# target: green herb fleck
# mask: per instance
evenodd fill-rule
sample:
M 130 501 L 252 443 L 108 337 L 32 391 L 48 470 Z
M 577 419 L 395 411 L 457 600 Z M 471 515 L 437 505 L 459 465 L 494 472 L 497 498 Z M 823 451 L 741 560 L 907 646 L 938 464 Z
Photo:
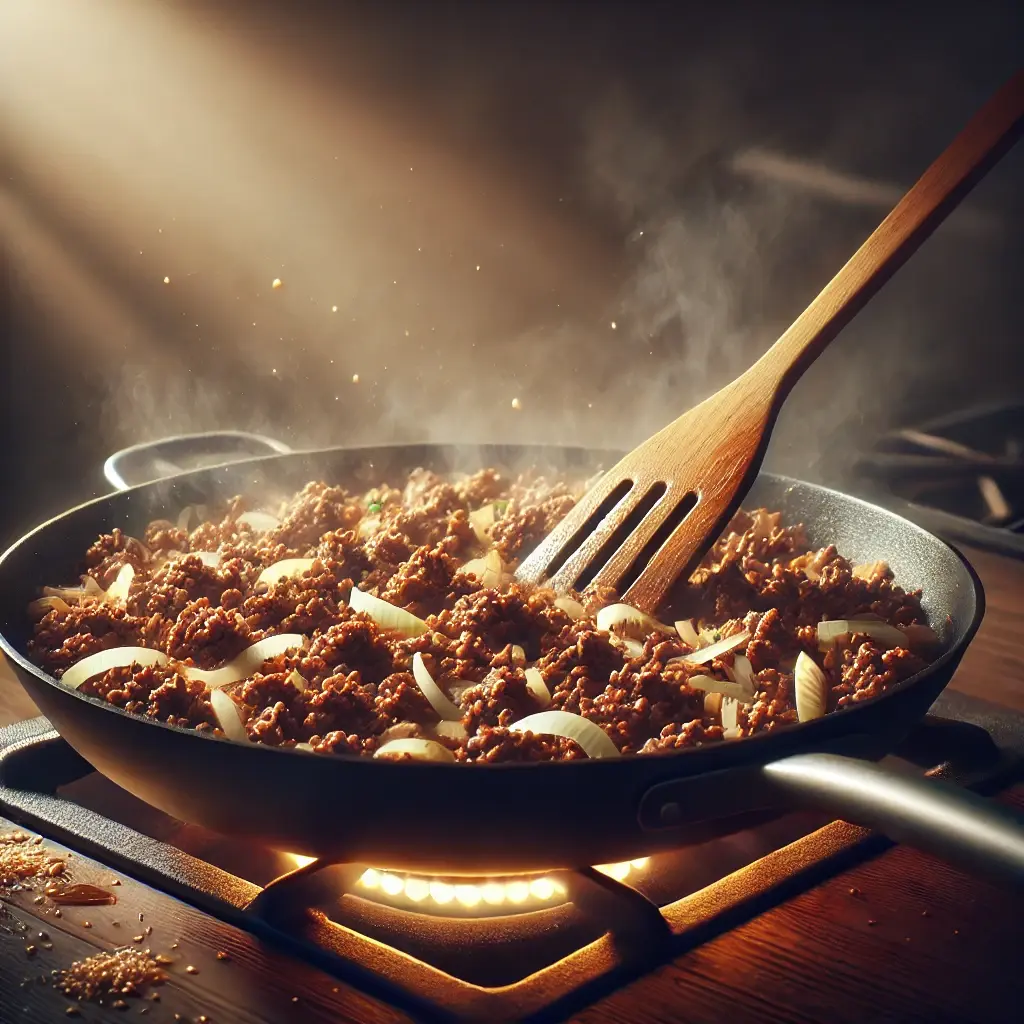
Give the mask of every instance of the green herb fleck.
M 379 513 L 382 509 L 382 504 L 378 502 L 374 502 L 369 505 L 367 511 L 370 514 L 375 514 Z
M 496 517 L 501 517 L 505 512 L 509 504 L 508 499 L 502 499 L 504 500 L 495 501 L 493 505 L 494 513 Z

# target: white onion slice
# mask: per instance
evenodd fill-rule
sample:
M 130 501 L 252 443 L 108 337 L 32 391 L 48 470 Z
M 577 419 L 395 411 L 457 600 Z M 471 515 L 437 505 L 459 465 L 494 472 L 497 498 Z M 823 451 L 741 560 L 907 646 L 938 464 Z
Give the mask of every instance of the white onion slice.
M 723 696 L 720 709 L 721 722 L 724 730 L 728 733 L 739 729 L 739 725 L 738 718 L 740 702 L 729 696 Z
M 512 645 L 511 652 L 511 661 L 514 666 L 523 667 L 526 665 L 527 657 L 525 650 L 521 645 Z
M 468 738 L 468 734 L 464 726 L 459 722 L 442 719 L 441 721 L 431 726 L 427 727 L 428 731 L 435 737 L 439 739 L 457 743 L 464 743 Z
M 575 621 L 586 616 L 586 612 L 584 606 L 577 601 L 571 598 L 563 596 L 558 598 L 554 601 L 554 606 L 568 615 Z
M 733 682 L 741 686 L 751 699 L 756 691 L 756 682 L 752 666 L 748 658 L 743 655 L 736 655 L 731 666 L 725 665 L 725 672 Z
M 829 691 L 829 681 L 823 670 L 802 650 L 798 655 L 794 668 L 794 680 L 795 702 L 799 721 L 803 722 L 822 717 L 826 714 Z
M 221 562 L 221 556 L 218 552 L 212 551 L 190 551 L 181 555 L 181 558 L 193 557 L 199 559 L 205 566 L 215 568 L 219 566 Z
M 94 597 L 102 600 L 105 593 L 96 580 L 90 574 L 82 577 L 82 585 L 78 587 L 43 587 L 43 596 L 58 597 L 67 602 L 77 603 L 88 597 Z
M 124 603 L 127 599 L 131 584 L 135 575 L 135 569 L 130 563 L 126 563 L 119 571 L 115 579 L 106 592 L 105 599 L 109 601 Z
M 692 620 L 679 620 L 674 623 L 675 628 L 683 642 L 695 649 L 701 647 L 701 641 L 695 628 Z
M 460 721 L 462 714 L 458 706 L 451 701 L 434 680 L 426 666 L 420 652 L 413 654 L 412 665 L 414 678 L 421 691 L 441 719 L 451 721 Z
M 749 641 L 750 635 L 748 631 L 743 630 L 700 649 L 690 654 L 671 659 L 668 664 L 678 661 L 682 661 L 692 664 L 706 664 L 712 661 L 717 657 L 743 646 Z
M 926 648 L 938 646 L 942 643 L 936 632 L 929 626 L 922 624 L 910 624 L 899 629 L 906 637 L 912 648 Z
M 384 744 L 375 751 L 373 758 L 386 758 L 398 755 L 407 755 L 416 760 L 440 762 L 454 762 L 455 758 L 452 752 L 446 747 L 434 740 L 417 737 L 406 737 L 392 740 Z
M 643 656 L 644 650 L 644 643 L 638 640 L 627 638 L 622 638 L 616 637 L 617 644 L 623 649 L 629 658 L 638 658 Z
M 266 637 L 247 648 L 229 662 L 217 669 L 207 670 L 185 666 L 182 671 L 189 677 L 203 682 L 212 690 L 225 686 L 248 677 L 261 667 L 265 661 L 283 654 L 292 649 L 304 647 L 308 641 L 304 635 L 287 633 Z
M 135 664 L 142 666 L 164 666 L 171 660 L 161 651 L 153 649 L 133 646 L 111 648 L 85 657 L 68 668 L 61 677 L 61 684 L 76 690 L 86 681 L 113 668 L 129 666 Z
M 753 697 L 753 691 L 740 683 L 732 681 L 724 681 L 708 675 L 696 675 L 688 678 L 686 682 L 692 689 L 699 690 L 707 694 L 720 694 L 725 697 L 744 703 L 750 702 Z
M 307 742 L 299 742 L 295 744 L 294 749 L 298 750 L 302 750 L 308 752 L 314 752 L 312 746 Z
M 244 743 L 248 743 L 248 735 L 240 717 L 239 708 L 229 695 L 220 689 L 213 689 L 209 695 L 211 704 L 225 737 L 233 741 Z
M 379 515 L 373 516 L 365 516 L 360 520 L 356 530 L 357 539 L 363 540 L 367 539 L 377 531 L 380 525 L 381 520 Z
M 595 723 L 579 715 L 559 710 L 547 710 L 526 717 L 510 726 L 510 731 L 561 736 L 574 740 L 590 758 L 617 757 L 621 754 L 609 736 Z
M 61 598 L 56 596 L 48 596 L 32 601 L 28 607 L 28 612 L 31 617 L 36 618 L 40 617 L 52 610 L 57 610 L 62 612 L 71 611 L 71 606 Z
M 501 584 L 505 569 L 503 562 L 497 550 L 493 549 L 484 556 L 467 562 L 461 567 L 461 571 L 477 578 L 485 588 L 496 588 Z
M 300 692 L 304 692 L 307 688 L 308 684 L 304 677 L 294 668 L 285 679 L 292 684 L 295 689 Z
M 656 630 L 671 634 L 673 629 L 639 610 L 628 605 L 619 603 L 602 608 L 596 615 L 596 625 L 599 630 L 613 631 L 618 626 L 620 633 L 633 639 L 643 639 Z
M 256 585 L 264 584 L 268 586 L 272 585 L 283 579 L 288 579 L 298 577 L 311 570 L 315 559 L 311 558 L 288 558 L 274 563 L 261 571 L 256 581 Z
M 428 627 L 426 622 L 405 610 L 390 604 L 374 596 L 361 591 L 353 586 L 349 600 L 349 605 L 354 611 L 366 614 L 381 627 L 397 632 L 407 638 L 413 638 L 427 631 Z
M 544 680 L 540 670 L 534 667 L 525 670 L 527 688 L 541 708 L 545 708 L 551 703 L 552 695 Z
M 496 520 L 494 505 L 492 503 L 469 513 L 469 522 L 478 540 L 485 545 L 490 545 L 490 530 Z
M 245 524 L 249 526 L 254 530 L 258 532 L 267 532 L 280 526 L 280 521 L 275 515 L 260 511 L 252 511 L 244 513 L 237 518 L 236 522 L 240 524 Z
M 887 623 L 871 619 L 852 619 L 850 620 L 826 620 L 818 623 L 817 629 L 819 649 L 826 650 L 839 638 L 855 633 L 865 634 L 889 647 L 903 647 L 909 643 L 906 634 Z

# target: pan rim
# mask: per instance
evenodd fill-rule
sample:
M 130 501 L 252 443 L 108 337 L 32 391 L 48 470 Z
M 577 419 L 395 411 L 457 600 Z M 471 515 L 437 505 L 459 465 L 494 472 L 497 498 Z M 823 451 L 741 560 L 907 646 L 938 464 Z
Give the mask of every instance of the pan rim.
M 876 707 L 916 686 L 951 661 L 960 659 L 978 631 L 985 612 L 984 586 L 971 564 L 958 548 L 893 511 L 866 500 L 823 485 L 776 473 L 760 472 L 754 482 L 763 479 L 785 488 L 798 487 L 830 496 L 898 522 L 902 529 L 947 548 L 962 565 L 970 582 L 974 606 L 971 618 L 957 642 L 919 672 L 895 685 L 877 698 L 815 720 L 709 747 L 701 746 L 655 754 L 627 754 L 614 758 L 586 758 L 572 761 L 508 762 L 467 765 L 443 762 L 399 762 L 346 753 L 329 755 L 334 761 L 376 765 L 378 771 L 432 770 L 437 771 L 523 771 L 559 765 L 561 770 L 602 771 L 597 765 L 621 765 L 640 761 L 668 766 L 685 764 L 685 757 L 707 756 L 710 750 L 747 750 L 751 760 L 768 761 L 773 758 L 756 754 L 795 736 L 809 750 L 830 735 L 854 732 L 856 727 L 846 727 L 852 718 L 855 723 L 861 710 Z M 66 686 L 30 661 L 0 631 L 0 651 L 19 668 L 40 681 L 91 705 L 146 725 L 243 749 L 271 751 L 280 756 L 302 757 L 319 756 L 293 748 L 254 743 L 244 745 L 222 737 L 129 713 L 121 708 Z M 343 446 L 331 446 L 249 457 L 218 466 L 189 470 L 137 485 L 119 493 L 128 495 L 226 469 L 267 464 L 282 460 L 350 453 L 392 451 L 414 448 L 439 450 L 465 448 L 502 448 L 500 443 L 467 444 L 456 442 Z M 0 568 L 7 559 L 52 525 L 88 507 L 108 502 L 110 494 L 97 496 L 68 509 L 35 526 L 0 554 Z M 580 445 L 532 444 L 523 446 L 533 451 L 569 452 L 616 457 L 615 450 L 590 448 Z

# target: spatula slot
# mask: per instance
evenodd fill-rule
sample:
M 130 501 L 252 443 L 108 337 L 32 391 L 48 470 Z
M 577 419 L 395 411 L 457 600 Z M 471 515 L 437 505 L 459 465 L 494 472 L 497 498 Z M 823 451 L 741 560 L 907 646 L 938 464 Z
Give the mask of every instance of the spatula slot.
M 594 532 L 601 523 L 629 493 L 633 486 L 633 481 L 626 479 L 619 482 L 557 553 L 547 568 L 546 573 L 547 577 L 553 577 L 579 548 L 582 543 Z
M 625 593 L 637 580 L 650 562 L 669 539 L 674 531 L 689 515 L 697 505 L 699 498 L 696 492 L 691 491 L 684 495 L 655 531 L 625 572 L 618 584 L 619 593 Z
M 608 537 L 575 582 L 575 589 L 582 590 L 591 583 L 605 565 L 657 504 L 667 491 L 667 483 L 660 481 L 651 486 L 643 496 L 625 516 L 616 528 Z

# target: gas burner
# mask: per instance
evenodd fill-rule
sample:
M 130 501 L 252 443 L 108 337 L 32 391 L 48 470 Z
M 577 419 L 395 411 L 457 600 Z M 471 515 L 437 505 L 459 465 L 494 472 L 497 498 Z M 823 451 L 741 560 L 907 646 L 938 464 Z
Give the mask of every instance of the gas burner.
M 422 1018 L 490 1021 L 559 1019 L 666 960 L 716 936 L 890 844 L 860 828 L 808 813 L 790 814 L 699 846 L 594 868 L 486 878 L 414 874 L 377 866 L 325 863 L 232 840 L 177 821 L 141 803 L 94 772 L 40 719 L 0 729 L 0 815 L 205 912 Z M 903 761 L 984 792 L 995 792 L 1020 775 L 1024 760 L 1024 716 L 946 690 L 930 718 L 899 750 Z
M 865 482 L 869 497 L 942 536 L 1024 558 L 1024 404 L 975 408 L 957 412 L 912 428 L 899 429 L 880 438 L 873 451 L 860 457 L 855 468 Z

